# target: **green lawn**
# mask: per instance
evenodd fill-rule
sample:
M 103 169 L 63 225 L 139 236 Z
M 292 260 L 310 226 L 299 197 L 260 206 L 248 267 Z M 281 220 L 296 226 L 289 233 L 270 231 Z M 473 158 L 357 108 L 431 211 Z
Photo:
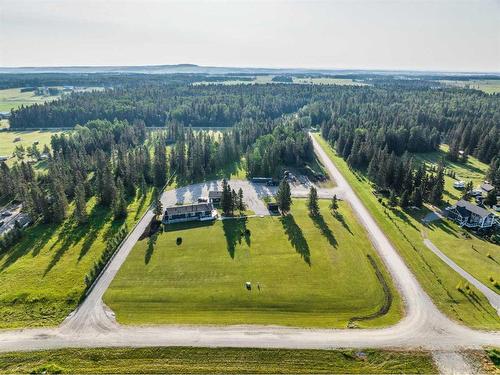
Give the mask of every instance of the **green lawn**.
M 41 96 L 35 95 L 34 91 L 26 92 L 21 92 L 19 88 L 12 88 L 10 89 L 6 89 L 0 90 L 0 112 L 6 112 L 18 108 L 22 105 L 27 106 L 34 104 L 38 104 L 57 99 L 60 97 L 58 96 Z
M 488 169 L 488 165 L 471 156 L 469 156 L 466 164 L 455 162 L 451 162 L 445 159 L 445 165 L 447 170 L 454 171 L 456 175 L 455 179 L 445 175 L 445 192 L 443 197 L 444 201 L 448 201 L 449 203 L 453 203 L 461 198 L 462 191 L 458 190 L 453 187 L 453 182 L 462 180 L 466 182 L 471 181 L 473 182 L 475 188 L 483 182 Z M 415 154 L 412 155 L 416 160 L 424 163 L 429 166 L 436 166 L 439 160 L 444 159 L 449 146 L 442 144 L 439 151 L 427 153 Z
M 471 286 L 476 295 L 472 296 L 459 292 L 456 288 L 461 282 L 464 286 L 466 281 L 423 245 L 423 233 L 436 240 L 436 245 L 450 256 L 452 247 L 443 245 L 440 241 L 446 238 L 448 227 L 444 226 L 440 228 L 436 226 L 424 227 L 419 218 L 425 214 L 425 210 L 404 212 L 398 208 L 387 208 L 381 205 L 373 194 L 369 181 L 365 177 L 356 174 L 351 171 L 343 159 L 336 155 L 333 149 L 318 135 L 314 135 L 351 185 L 384 232 L 399 251 L 424 288 L 439 308 L 450 317 L 474 328 L 491 329 L 500 329 L 500 319 L 492 307 L 480 292 Z M 448 238 L 455 238 L 451 234 Z
M 320 201 L 322 216 L 314 221 L 307 214 L 305 200 L 295 200 L 291 216 L 218 221 L 211 224 L 188 223 L 175 225 L 156 237 L 138 242 L 104 296 L 105 303 L 114 311 L 119 322 L 125 324 L 274 324 L 293 326 L 345 327 L 351 318 L 367 316 L 378 312 L 384 304 L 386 295 L 366 254 L 372 255 L 380 269 L 394 299 L 388 313 L 374 319 L 356 322 L 361 327 L 383 326 L 393 324 L 401 318 L 401 303 L 386 272 L 377 257 L 362 227 L 357 223 L 349 206 L 341 203 L 338 217 L 334 217 L 328 210 L 328 201 Z M 247 291 L 244 284 L 249 280 L 252 284 L 252 291 Z M 241 235 L 246 227 L 251 232 L 250 236 Z M 176 237 L 182 237 L 182 245 L 176 245 Z
M 442 251 L 468 272 L 495 291 L 500 292 L 490 280 L 490 276 L 500 283 L 500 246 L 485 241 L 460 227 L 451 221 L 446 220 L 432 223 L 425 232 L 429 238 Z M 448 202 L 444 207 L 455 202 L 461 198 L 462 191 L 453 188 L 453 182 L 457 180 L 472 181 L 475 188 L 484 181 L 488 165 L 473 157 L 469 157 L 467 163 L 455 163 L 445 160 L 446 169 L 456 172 L 456 180 L 445 175 L 445 187 L 444 200 Z M 412 155 L 418 160 L 425 163 L 429 166 L 434 165 L 447 154 L 448 145 L 442 145 L 439 151 L 430 153 L 416 154 Z
M 95 205 L 95 197 L 88 202 L 89 223 L 85 225 L 78 225 L 70 218 L 60 225 L 39 224 L 27 229 L 22 239 L 13 247 L 0 255 L 0 324 L 0 328 L 10 328 L 57 325 L 76 307 L 85 287 L 84 277 L 104 250 L 106 239 L 111 237 L 124 223 L 111 220 L 111 210 Z M 144 199 L 139 197 L 129 205 L 126 224 L 130 230 L 133 225 L 147 208 L 152 196 L 150 191 Z
M 7 165 L 12 165 L 15 161 L 19 161 L 16 157 L 11 157 L 14 150 L 16 146 L 22 145 L 25 148 L 32 146 L 35 141 L 39 141 L 38 149 L 41 153 L 43 151 L 44 145 L 48 145 L 50 149 L 50 142 L 52 135 L 61 133 L 62 132 L 46 131 L 0 131 L 0 156 L 10 156 L 11 158 L 7 161 Z M 34 167 L 43 166 L 44 162 L 35 163 Z M 21 138 L 21 141 L 14 142 L 15 138 Z M 29 158 L 25 156 L 24 160 L 27 161 Z
M 153 347 L 155 348 L 107 348 L 85 349 L 62 349 L 46 351 L 6 353 L 0 353 L 0 373 L 37 373 L 109 374 L 122 373 L 126 374 L 145 373 L 214 373 L 223 374 L 252 373 L 281 373 L 285 374 L 324 373 L 339 373 L 354 374 L 359 373 L 382 374 L 402 373 L 421 374 L 438 373 L 429 353 L 420 351 L 407 352 L 403 351 L 357 350 L 299 350 L 277 349 L 232 348 Z

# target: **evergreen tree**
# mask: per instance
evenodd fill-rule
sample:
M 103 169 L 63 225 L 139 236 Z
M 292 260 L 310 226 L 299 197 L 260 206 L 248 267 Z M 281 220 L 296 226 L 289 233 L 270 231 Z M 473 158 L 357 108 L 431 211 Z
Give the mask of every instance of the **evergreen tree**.
M 391 189 L 389 200 L 389 204 L 391 207 L 395 207 L 398 203 L 398 200 L 396 195 L 394 191 L 392 190 Z
M 420 208 L 423 204 L 423 199 L 422 192 L 421 188 L 416 188 L 413 192 L 411 198 L 411 199 L 413 206 Z
M 155 186 L 159 187 L 163 187 L 167 180 L 167 162 L 165 146 L 162 140 L 158 140 L 155 145 L 154 154 L 154 182 Z
M 246 209 L 244 201 L 243 192 L 242 188 L 239 188 L 238 193 L 238 208 L 240 211 L 244 211 Z
M 222 184 L 222 192 L 220 205 L 224 215 L 229 216 L 232 210 L 233 204 L 231 193 L 231 189 L 226 179 L 223 179 Z
M 234 212 L 235 210 L 238 206 L 238 196 L 234 189 L 232 189 L 231 192 L 231 212 L 234 216 Z
M 336 211 L 338 208 L 338 199 L 335 193 L 330 203 L 329 207 L 331 211 L 336 212 Z
M 116 186 L 116 193 L 114 198 L 113 205 L 114 218 L 117 219 L 122 219 L 126 217 L 127 215 L 127 204 L 125 199 L 125 195 L 124 188 L 122 180 L 118 178 Z
M 487 193 L 487 195 L 484 201 L 484 204 L 490 206 L 490 207 L 497 204 L 497 193 L 495 188 Z
M 160 194 L 157 194 L 155 198 L 154 206 L 154 210 L 155 218 L 161 217 L 161 216 L 163 213 L 163 206 L 160 198 Z
M 402 196 L 401 194 L 400 205 L 403 209 L 404 208 L 408 207 L 410 203 L 409 194 L 407 190 L 403 191 Z
M 309 212 L 311 216 L 317 216 L 319 213 L 319 209 L 318 198 L 317 189 L 313 186 L 311 186 L 310 189 L 308 197 L 308 206 Z
M 276 197 L 276 200 L 279 208 L 283 214 L 285 214 L 289 212 L 291 207 L 292 202 L 291 197 L 291 191 L 289 183 L 284 179 L 280 182 L 278 189 Z
M 61 184 L 53 181 L 52 184 L 52 188 L 53 192 L 51 204 L 51 222 L 60 223 L 66 218 L 66 214 L 68 205 L 67 199 L 65 195 Z
M 86 223 L 88 220 L 88 216 L 86 207 L 85 190 L 83 183 L 79 182 L 75 189 L 75 209 L 74 214 L 77 221 L 80 224 Z

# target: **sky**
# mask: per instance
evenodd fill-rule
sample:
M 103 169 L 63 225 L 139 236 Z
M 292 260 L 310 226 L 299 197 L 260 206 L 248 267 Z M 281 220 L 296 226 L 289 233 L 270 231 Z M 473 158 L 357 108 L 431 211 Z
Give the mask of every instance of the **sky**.
M 412 70 L 487 72 L 500 72 L 500 0 L 287 0 L 27 0 L 0 0 L 0 66 L 157 65 L 187 63 L 209 66 L 244 67 Z

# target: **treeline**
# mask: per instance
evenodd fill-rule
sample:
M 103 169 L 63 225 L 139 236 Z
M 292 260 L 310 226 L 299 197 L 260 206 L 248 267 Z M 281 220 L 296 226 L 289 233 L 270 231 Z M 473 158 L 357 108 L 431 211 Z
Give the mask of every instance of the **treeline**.
M 39 219 L 47 223 L 59 223 L 69 216 L 69 201 L 74 201 L 75 207 L 73 213 L 78 222 L 85 223 L 88 219 L 86 203 L 90 197 L 95 196 L 99 204 L 111 208 L 116 219 L 126 217 L 127 199 L 138 191 L 145 193 L 148 185 L 164 186 L 167 179 L 168 168 L 164 139 L 160 137 L 155 140 L 153 157 L 148 149 L 146 128 L 142 122 L 131 124 L 125 121 L 113 121 L 97 120 L 76 128 L 69 134 L 54 135 L 51 141 L 52 151 L 47 162 L 47 174 L 36 174 L 30 163 L 20 162 L 9 168 L 3 161 L 0 165 L 0 189 L 4 194 L 3 199 L 16 200 L 23 202 L 23 210 L 29 214 L 34 222 Z
M 229 127 L 245 119 L 263 120 L 276 118 L 285 113 L 295 112 L 326 89 L 315 86 L 267 85 L 242 85 L 234 86 L 212 85 L 202 85 L 196 86 L 180 85 L 142 84 L 134 86 L 120 87 L 99 92 L 90 92 L 74 93 L 59 100 L 48 103 L 23 107 L 13 111 L 10 120 L 10 125 L 12 129 L 33 128 L 49 128 L 72 127 L 95 119 L 136 121 L 141 120 L 149 127 L 164 127 L 166 122 L 177 121 L 192 127 L 208 126 Z
M 406 152 L 427 152 L 437 150 L 440 143 L 447 142 L 455 149 L 455 145 L 466 154 L 472 155 L 484 162 L 489 163 L 493 157 L 500 154 L 500 136 L 499 132 L 500 114 L 499 97 L 471 90 L 453 89 L 434 89 L 418 90 L 371 88 L 349 88 L 334 92 L 330 101 L 315 103 L 307 108 L 313 124 L 319 124 L 323 136 L 336 145 L 338 151 L 354 168 L 366 168 L 369 162 L 377 152 L 384 149 L 401 157 Z

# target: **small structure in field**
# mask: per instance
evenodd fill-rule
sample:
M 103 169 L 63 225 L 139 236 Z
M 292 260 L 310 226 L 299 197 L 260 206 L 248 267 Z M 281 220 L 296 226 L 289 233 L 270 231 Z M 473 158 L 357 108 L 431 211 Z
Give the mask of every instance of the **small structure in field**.
M 465 187 L 465 181 L 456 181 L 453 183 L 453 187 L 457 189 L 464 189 Z
M 20 142 L 22 140 L 21 137 L 16 137 L 15 139 L 14 137 L 13 143 Z
M 251 290 L 252 289 L 251 282 L 248 282 L 248 280 L 245 284 L 245 286 L 247 290 Z
M 217 212 L 214 208 L 213 203 L 195 203 L 197 204 L 179 205 L 166 207 L 162 222 L 166 224 L 191 221 L 201 221 L 214 220 L 217 216 Z

